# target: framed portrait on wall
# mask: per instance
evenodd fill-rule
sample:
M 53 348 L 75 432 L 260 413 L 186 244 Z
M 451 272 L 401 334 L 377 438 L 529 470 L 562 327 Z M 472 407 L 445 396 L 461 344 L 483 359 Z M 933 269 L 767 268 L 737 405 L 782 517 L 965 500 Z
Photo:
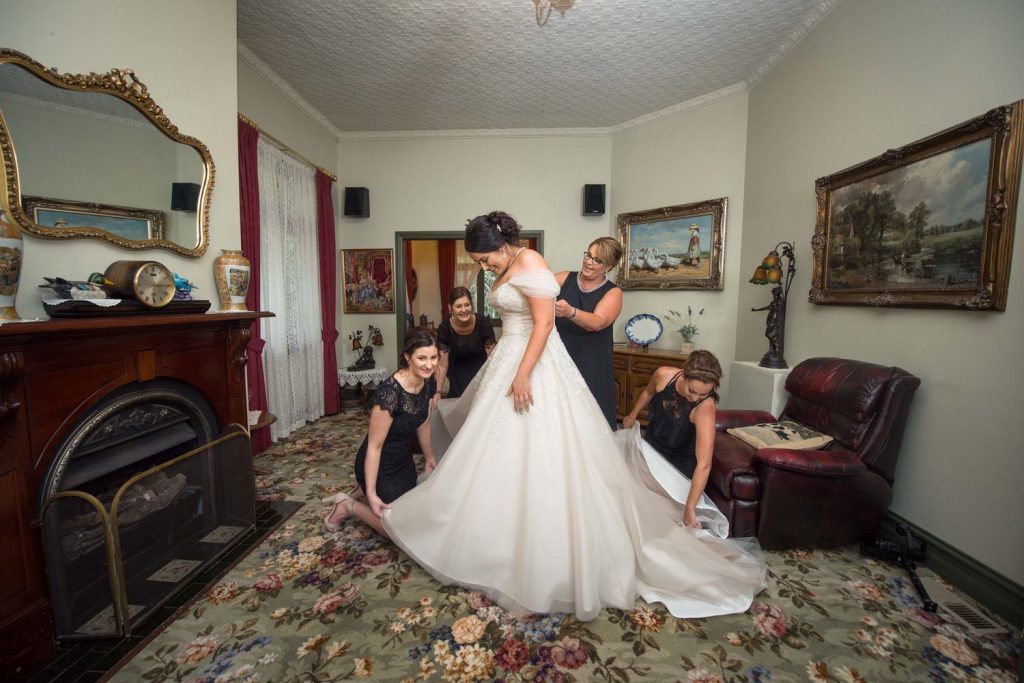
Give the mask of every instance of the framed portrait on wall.
M 395 310 L 393 266 L 394 262 L 393 249 L 341 249 L 341 258 L 343 309 L 343 313 L 382 313 L 393 314 Z
M 625 251 L 624 261 L 618 270 L 617 284 L 624 289 L 651 290 L 671 290 L 682 289 L 723 290 L 724 275 L 723 271 L 725 226 L 728 200 L 723 198 L 636 212 L 619 214 L 617 221 L 620 241 Z

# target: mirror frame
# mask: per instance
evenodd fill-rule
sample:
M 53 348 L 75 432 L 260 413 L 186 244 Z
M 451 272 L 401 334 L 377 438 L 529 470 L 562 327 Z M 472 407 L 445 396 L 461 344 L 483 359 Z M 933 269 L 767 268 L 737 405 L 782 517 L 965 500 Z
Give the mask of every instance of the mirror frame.
M 198 241 L 195 247 L 188 247 L 163 239 L 129 240 L 98 228 L 84 227 L 55 228 L 43 226 L 30 219 L 22 204 L 16 154 L 7 123 L 0 109 L 0 153 L 3 159 L 2 169 L 4 190 L 0 195 L 3 210 L 27 233 L 41 239 L 95 238 L 131 250 L 159 248 L 168 250 L 187 257 L 199 258 L 207 251 L 209 243 L 209 210 L 215 178 L 215 166 L 208 148 L 198 139 L 182 134 L 150 96 L 147 88 L 135 75 L 132 69 L 114 69 L 104 74 L 61 74 L 55 68 L 49 69 L 26 55 L 12 49 L 0 48 L 0 65 L 9 63 L 21 66 L 39 78 L 55 86 L 72 91 L 106 93 L 120 98 L 140 111 L 164 134 L 176 142 L 190 146 L 200 154 L 205 172 L 196 216 Z

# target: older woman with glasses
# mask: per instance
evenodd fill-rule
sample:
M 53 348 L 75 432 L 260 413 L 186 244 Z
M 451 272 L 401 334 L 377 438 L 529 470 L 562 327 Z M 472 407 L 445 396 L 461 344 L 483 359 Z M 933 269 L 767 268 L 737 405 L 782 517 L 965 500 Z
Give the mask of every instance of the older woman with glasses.
M 610 237 L 602 237 L 592 241 L 584 255 L 580 271 L 563 271 L 556 274 L 556 279 L 561 288 L 556 305 L 556 326 L 565 346 L 598 403 L 612 430 L 616 429 L 615 390 L 612 355 L 613 341 L 612 326 L 622 309 L 622 290 L 607 278 L 608 272 L 617 266 L 623 254 L 623 249 L 618 241 Z

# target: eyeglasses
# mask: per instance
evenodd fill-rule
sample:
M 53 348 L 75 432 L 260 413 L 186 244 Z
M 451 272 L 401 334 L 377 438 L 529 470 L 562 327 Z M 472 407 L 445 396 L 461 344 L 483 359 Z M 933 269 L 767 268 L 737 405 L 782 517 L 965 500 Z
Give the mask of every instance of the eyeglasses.
M 591 261 L 595 264 L 599 266 L 603 265 L 606 263 L 600 258 L 592 256 L 588 251 L 583 253 L 584 261 Z

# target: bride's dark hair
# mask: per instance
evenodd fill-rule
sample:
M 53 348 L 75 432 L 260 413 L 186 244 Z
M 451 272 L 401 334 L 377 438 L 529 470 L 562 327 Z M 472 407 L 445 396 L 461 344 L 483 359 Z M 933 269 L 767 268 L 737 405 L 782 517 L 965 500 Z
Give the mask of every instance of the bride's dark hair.
M 513 217 L 503 211 L 492 211 L 491 213 L 473 218 L 467 223 L 465 231 L 465 248 L 467 252 L 482 253 L 496 251 L 506 244 L 514 246 L 519 246 L 518 236 L 522 228 Z

